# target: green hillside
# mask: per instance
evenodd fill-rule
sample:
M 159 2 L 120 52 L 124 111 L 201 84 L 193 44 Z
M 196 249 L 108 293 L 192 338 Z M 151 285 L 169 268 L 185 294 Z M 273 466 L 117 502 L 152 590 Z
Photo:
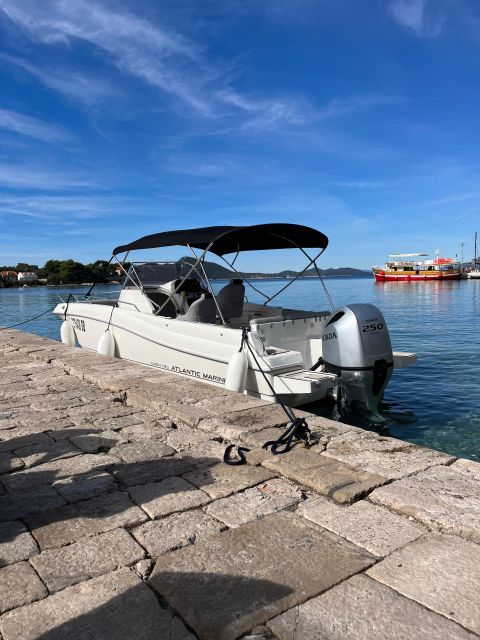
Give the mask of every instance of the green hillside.
M 281 278 L 294 277 L 298 273 L 292 270 L 286 270 L 274 273 L 246 272 L 235 272 L 224 266 L 214 262 L 204 261 L 205 269 L 209 278 L 214 279 L 229 279 L 237 277 L 243 277 L 249 279 Z M 340 268 L 318 269 L 322 276 L 327 277 L 341 276 L 346 277 L 372 277 L 370 272 L 347 267 Z M 314 267 L 304 272 L 302 276 L 317 276 L 316 271 Z M 181 260 L 190 264 L 194 264 L 194 259 L 190 257 L 185 257 Z

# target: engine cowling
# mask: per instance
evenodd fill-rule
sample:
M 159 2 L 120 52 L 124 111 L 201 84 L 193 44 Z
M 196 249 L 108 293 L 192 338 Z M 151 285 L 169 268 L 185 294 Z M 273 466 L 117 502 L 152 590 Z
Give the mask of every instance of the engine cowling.
M 353 411 L 366 411 L 378 415 L 378 406 L 393 371 L 393 354 L 388 330 L 384 317 L 378 308 L 371 304 L 362 304 L 347 305 L 335 310 L 327 321 L 322 338 L 322 354 L 325 370 L 338 374 L 342 399 L 347 409 Z

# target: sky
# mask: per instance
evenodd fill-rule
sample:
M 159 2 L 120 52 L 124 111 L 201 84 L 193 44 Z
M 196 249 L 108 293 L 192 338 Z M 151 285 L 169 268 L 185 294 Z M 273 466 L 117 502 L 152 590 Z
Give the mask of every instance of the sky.
M 0 265 L 70 258 L 84 262 L 110 258 L 113 247 L 159 231 L 212 225 L 293 222 L 318 228 L 331 239 L 319 266 L 368 268 L 395 252 L 425 252 L 453 256 L 472 258 L 474 234 L 480 226 L 480 2 L 471 0 L 108 0 L 0 0 Z M 302 265 L 301 259 L 253 254 L 246 261 L 251 270 L 270 271 Z M 155 254 L 158 259 L 172 259 L 172 250 Z

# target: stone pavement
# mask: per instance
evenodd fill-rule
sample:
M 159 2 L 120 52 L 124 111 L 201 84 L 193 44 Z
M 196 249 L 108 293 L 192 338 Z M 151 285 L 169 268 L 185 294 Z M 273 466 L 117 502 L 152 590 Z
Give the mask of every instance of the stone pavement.
M 277 406 L 188 379 L 75 349 L 26 333 L 0 330 L 0 640 L 144 640 L 229 640 L 234 638 L 296 640 L 466 640 L 480 637 L 480 464 L 309 415 L 316 445 L 276 457 L 261 449 L 262 443 L 280 434 L 284 416 Z M 223 450 L 231 441 L 250 447 L 246 466 L 230 467 L 222 463 Z

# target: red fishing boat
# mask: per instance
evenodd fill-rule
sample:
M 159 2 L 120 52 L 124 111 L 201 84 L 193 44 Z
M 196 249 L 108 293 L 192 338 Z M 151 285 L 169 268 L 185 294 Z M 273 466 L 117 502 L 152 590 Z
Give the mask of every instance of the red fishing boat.
M 374 267 L 372 268 L 376 281 L 382 282 L 393 281 L 426 281 L 451 280 L 460 279 L 461 275 L 461 267 L 460 263 L 452 258 L 446 258 L 437 256 L 433 259 L 421 260 L 429 254 L 421 253 L 412 253 L 410 254 L 393 254 L 389 256 L 389 259 L 383 267 Z

